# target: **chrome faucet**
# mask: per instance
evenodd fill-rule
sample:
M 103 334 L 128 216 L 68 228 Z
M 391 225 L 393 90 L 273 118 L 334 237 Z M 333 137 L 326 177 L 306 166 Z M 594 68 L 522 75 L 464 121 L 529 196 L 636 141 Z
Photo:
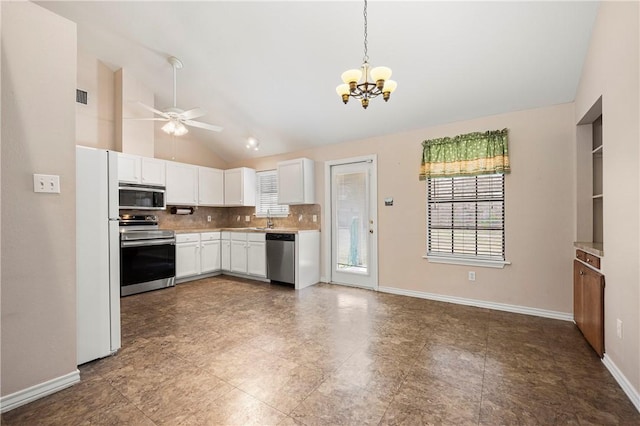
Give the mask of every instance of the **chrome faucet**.
M 270 213 L 270 209 L 268 209 L 267 212 L 267 222 L 266 226 L 268 229 L 272 229 L 274 226 L 274 225 L 271 219 Z

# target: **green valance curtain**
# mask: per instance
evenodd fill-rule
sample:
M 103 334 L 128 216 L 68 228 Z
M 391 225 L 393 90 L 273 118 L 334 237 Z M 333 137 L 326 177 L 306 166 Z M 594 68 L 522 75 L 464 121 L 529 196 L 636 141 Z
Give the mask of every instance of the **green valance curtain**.
M 457 136 L 426 140 L 422 143 L 423 151 L 419 179 L 424 180 L 431 177 L 473 176 L 483 174 L 510 173 L 510 167 L 507 147 L 508 143 L 508 129 L 483 132 L 476 132 Z

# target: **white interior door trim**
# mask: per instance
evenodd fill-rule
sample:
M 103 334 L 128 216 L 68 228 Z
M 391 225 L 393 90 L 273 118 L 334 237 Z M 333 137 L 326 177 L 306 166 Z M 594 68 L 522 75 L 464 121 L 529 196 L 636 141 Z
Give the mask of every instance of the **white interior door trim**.
M 324 197 L 324 208 L 322 224 L 323 230 L 323 262 L 322 269 L 323 281 L 328 282 L 332 282 L 332 240 L 331 183 L 331 166 L 363 162 L 370 162 L 372 170 L 370 180 L 370 184 L 375 191 L 372 191 L 370 203 L 371 204 L 370 213 L 373 223 L 371 228 L 374 232 L 371 241 L 371 254 L 375 261 L 375 266 L 372 265 L 371 272 L 374 284 L 373 289 L 377 291 L 379 286 L 378 277 L 379 260 L 378 257 L 378 234 L 377 169 L 377 154 L 368 155 L 335 160 L 325 161 L 324 180 L 325 180 Z

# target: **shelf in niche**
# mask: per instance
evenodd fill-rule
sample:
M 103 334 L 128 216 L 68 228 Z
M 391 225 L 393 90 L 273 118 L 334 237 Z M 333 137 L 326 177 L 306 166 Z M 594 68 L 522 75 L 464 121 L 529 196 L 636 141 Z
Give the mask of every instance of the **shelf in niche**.
M 603 198 L 603 194 L 596 194 L 591 197 L 594 199 L 601 199 Z
M 592 154 L 598 154 L 602 155 L 603 145 L 599 145 L 599 146 L 592 150 Z

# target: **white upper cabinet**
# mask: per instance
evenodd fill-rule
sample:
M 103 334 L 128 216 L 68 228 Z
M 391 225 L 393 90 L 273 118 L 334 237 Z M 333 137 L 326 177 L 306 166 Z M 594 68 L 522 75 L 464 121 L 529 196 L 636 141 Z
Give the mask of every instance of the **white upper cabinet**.
M 198 204 L 202 206 L 220 206 L 224 205 L 224 170 L 202 167 L 198 167 L 198 190 L 199 194 L 198 199 Z
M 163 160 L 153 158 L 141 157 L 141 183 L 147 185 L 166 186 L 165 171 L 165 161 Z
M 139 184 L 141 179 L 141 157 L 133 155 L 118 153 L 118 178 L 119 182 L 126 183 Z
M 255 206 L 256 198 L 256 172 L 252 169 L 243 167 L 224 171 L 224 206 Z
M 118 178 L 119 182 L 124 183 L 139 184 L 161 186 L 165 186 L 166 182 L 165 177 L 165 161 L 159 159 L 143 157 L 129 154 L 118 153 Z
M 277 163 L 278 185 L 278 204 L 284 205 L 307 204 L 312 204 L 315 202 L 314 189 L 314 161 L 307 158 L 301 158 Z
M 192 165 L 166 161 L 166 205 L 192 206 L 197 205 L 198 189 L 198 167 Z

